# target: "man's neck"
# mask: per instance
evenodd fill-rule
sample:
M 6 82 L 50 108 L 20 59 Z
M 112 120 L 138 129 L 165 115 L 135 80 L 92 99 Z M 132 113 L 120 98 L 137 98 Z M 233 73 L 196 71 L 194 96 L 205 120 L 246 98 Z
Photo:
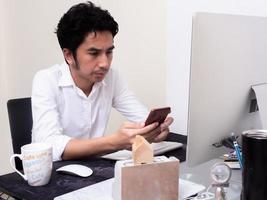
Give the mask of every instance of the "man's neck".
M 86 96 L 89 96 L 92 90 L 94 83 L 92 83 L 85 79 L 77 78 L 75 75 L 75 73 L 71 73 L 72 78 L 76 86 L 82 90 Z
M 87 97 L 88 96 L 89 96 L 92 90 L 94 83 L 83 82 L 82 84 L 82 81 L 77 81 L 77 83 L 74 79 L 74 81 L 77 87 L 81 89 Z
M 89 96 L 92 90 L 93 85 L 91 88 L 85 89 L 80 88 L 84 93 L 87 97 Z

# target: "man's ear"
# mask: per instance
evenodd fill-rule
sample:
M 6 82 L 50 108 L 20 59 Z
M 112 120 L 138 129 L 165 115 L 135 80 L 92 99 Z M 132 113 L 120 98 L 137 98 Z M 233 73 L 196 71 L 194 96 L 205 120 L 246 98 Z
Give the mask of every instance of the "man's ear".
M 66 48 L 62 48 L 64 49 L 62 51 L 65 59 L 69 65 L 73 65 L 74 61 L 74 59 L 72 51 Z

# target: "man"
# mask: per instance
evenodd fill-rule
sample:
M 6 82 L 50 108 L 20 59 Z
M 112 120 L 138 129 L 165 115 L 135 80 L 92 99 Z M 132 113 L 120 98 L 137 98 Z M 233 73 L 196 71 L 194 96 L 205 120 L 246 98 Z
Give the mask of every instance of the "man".
M 168 117 L 160 126 L 156 123 L 146 126 L 143 123 L 148 114 L 147 110 L 135 97 L 128 89 L 126 84 L 118 72 L 110 68 L 114 48 L 113 39 L 118 31 L 118 25 L 108 11 L 104 10 L 90 2 L 78 4 L 69 9 L 60 20 L 56 31 L 57 37 L 65 59 L 64 63 L 38 72 L 33 79 L 32 98 L 33 123 L 32 138 L 32 142 L 45 142 L 50 143 L 53 147 L 53 160 L 60 160 L 76 159 L 88 156 L 101 154 L 131 147 L 134 137 L 139 134 L 146 138 L 150 142 L 158 142 L 164 140 L 168 133 L 168 126 L 172 123 L 173 119 Z M 110 113 L 112 106 L 123 114 L 130 121 L 124 123 L 116 132 L 105 136 L 104 134 Z

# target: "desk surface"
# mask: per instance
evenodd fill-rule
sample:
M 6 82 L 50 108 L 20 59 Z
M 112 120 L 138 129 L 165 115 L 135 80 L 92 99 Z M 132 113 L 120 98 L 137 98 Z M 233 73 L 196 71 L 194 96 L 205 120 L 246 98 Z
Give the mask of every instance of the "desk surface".
M 212 181 L 210 177 L 210 170 L 211 166 L 219 162 L 223 161 L 220 159 L 214 159 L 194 167 L 188 167 L 186 162 L 180 163 L 180 182 L 182 179 L 191 181 L 190 185 L 186 184 L 179 185 L 179 193 L 188 194 L 194 194 L 191 192 L 197 192 L 202 190 L 193 183 L 197 183 L 205 186 L 211 194 L 215 194 L 215 187 L 208 187 L 211 185 Z M 110 179 L 94 185 L 85 187 L 63 195 L 57 197 L 55 200 L 64 200 L 81 199 L 85 199 L 96 200 L 94 199 L 103 200 L 112 200 L 112 186 L 115 179 Z M 229 187 L 225 188 L 226 194 L 227 199 L 234 200 L 240 200 L 241 188 L 242 190 L 241 170 L 232 170 L 232 174 L 231 178 L 229 182 Z
M 50 182 L 46 186 L 34 187 L 30 186 L 16 173 L 12 173 L 0 176 L 0 190 L 7 194 L 19 199 L 31 200 L 34 199 L 46 199 L 44 200 L 52 199 L 57 196 L 79 189 L 110 178 L 114 177 L 114 167 L 115 161 L 108 160 L 97 158 L 89 158 L 91 159 L 72 161 L 61 161 L 53 163 L 53 170 Z M 55 170 L 60 167 L 69 164 L 76 164 L 78 163 L 89 167 L 94 171 L 93 175 L 87 178 L 82 178 L 64 174 L 58 174 Z M 180 161 L 185 161 L 186 153 L 186 146 L 185 144 L 182 148 L 175 150 L 169 152 L 163 155 L 170 156 L 174 156 L 180 159 Z M 175 134 L 170 134 L 167 140 L 180 142 L 186 144 L 186 140 L 186 136 L 179 135 Z
M 194 167 L 188 167 L 186 162 L 183 162 L 180 166 L 180 178 L 181 178 L 200 184 L 204 185 L 207 188 L 211 185 L 212 181 L 210 174 L 210 170 L 212 166 L 216 163 L 223 162 L 221 159 L 214 159 Z M 229 182 L 229 186 L 226 190 L 227 199 L 234 200 L 240 200 L 240 196 L 242 188 L 242 171 L 239 169 L 233 169 L 232 171 L 232 175 Z M 210 192 L 215 192 L 215 188 L 211 188 Z

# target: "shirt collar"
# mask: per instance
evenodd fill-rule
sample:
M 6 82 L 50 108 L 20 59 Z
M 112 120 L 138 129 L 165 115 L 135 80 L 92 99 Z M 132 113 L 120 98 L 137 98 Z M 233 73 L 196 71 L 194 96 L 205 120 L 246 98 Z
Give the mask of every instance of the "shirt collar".
M 75 84 L 71 75 L 69 67 L 66 63 L 67 62 L 65 62 L 61 64 L 59 68 L 60 68 L 61 76 L 59 80 L 58 85 L 62 87 L 67 86 L 71 86 L 71 85 L 75 86 Z M 98 82 L 94 84 L 97 88 L 103 85 L 104 86 L 106 86 L 107 85 L 105 80 L 106 78 L 106 77 L 100 82 Z
M 59 79 L 58 85 L 64 87 L 64 86 L 68 86 L 75 85 L 73 79 L 72 79 L 69 67 L 66 63 L 67 62 L 65 62 L 61 64 L 59 68 L 60 69 L 61 77 Z

